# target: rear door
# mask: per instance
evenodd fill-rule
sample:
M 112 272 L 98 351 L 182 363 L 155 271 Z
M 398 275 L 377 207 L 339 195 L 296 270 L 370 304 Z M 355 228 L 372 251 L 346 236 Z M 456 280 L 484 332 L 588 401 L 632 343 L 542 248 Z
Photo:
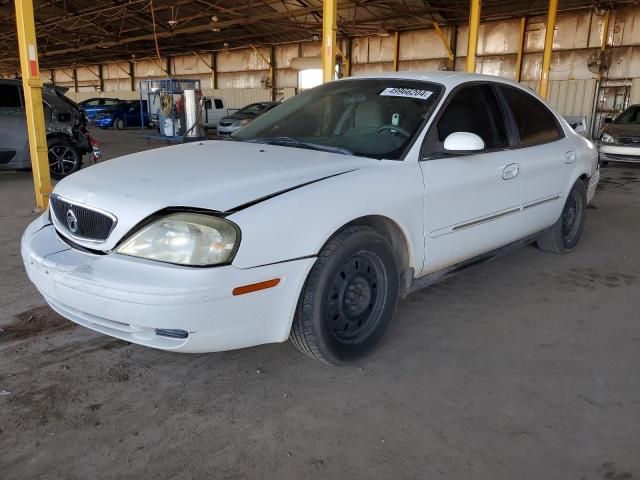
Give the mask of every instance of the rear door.
M 28 166 L 29 162 L 28 137 L 27 136 L 26 121 L 21 92 L 21 87 L 13 82 L 4 83 L 0 81 L 0 167 L 21 168 Z
M 501 105 L 491 83 L 466 84 L 453 91 L 448 104 L 443 107 L 443 113 L 437 116 L 426 137 L 421 164 L 425 186 L 425 203 L 424 214 L 426 258 L 424 273 L 437 271 L 498 248 L 522 237 L 521 230 L 520 202 L 521 178 L 519 174 L 519 165 L 521 158 L 519 150 L 511 148 L 513 140 Z M 469 132 L 480 136 L 486 145 L 484 150 L 471 153 L 452 153 L 443 151 L 443 141 L 453 132 Z
M 564 198 L 575 168 L 577 153 L 573 144 L 565 135 L 558 121 L 546 105 L 531 94 L 519 88 L 501 84 L 499 88 L 511 113 L 518 132 L 520 151 L 522 158 L 522 180 L 523 226 L 526 234 L 533 234 L 550 226 L 560 217 L 564 203 Z

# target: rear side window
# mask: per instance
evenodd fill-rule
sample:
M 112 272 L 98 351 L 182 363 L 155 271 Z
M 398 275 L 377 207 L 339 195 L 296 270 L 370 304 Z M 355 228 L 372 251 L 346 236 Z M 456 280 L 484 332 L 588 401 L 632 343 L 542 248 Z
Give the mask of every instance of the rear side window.
M 499 86 L 513 114 L 520 138 L 520 144 L 523 146 L 529 146 L 554 141 L 563 137 L 563 133 L 555 118 L 548 108 L 536 98 L 527 93 L 511 87 Z
M 454 93 L 451 100 L 437 124 L 438 138 L 439 142 L 444 142 L 448 135 L 455 132 L 469 132 L 478 135 L 485 142 L 485 148 L 489 150 L 503 148 L 508 146 L 508 139 L 502 113 L 497 100 L 490 85 L 484 84 L 477 84 L 464 87 Z
M 0 108 L 21 108 L 21 105 L 19 89 L 16 85 L 0 84 Z

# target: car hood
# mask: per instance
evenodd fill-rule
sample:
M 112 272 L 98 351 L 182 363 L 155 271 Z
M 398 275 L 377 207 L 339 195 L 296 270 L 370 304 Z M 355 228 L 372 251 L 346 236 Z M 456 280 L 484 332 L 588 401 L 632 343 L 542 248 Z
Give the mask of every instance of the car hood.
M 60 181 L 53 192 L 72 202 L 104 210 L 116 216 L 117 226 L 101 248 L 110 249 L 134 226 L 153 213 L 168 207 L 192 207 L 227 212 L 269 196 L 331 176 L 377 164 L 377 160 L 298 148 L 229 141 L 204 141 L 151 150 L 121 157 L 86 168 Z M 95 249 L 95 245 L 78 241 L 82 245 Z
M 604 131 L 610 135 L 616 137 L 623 136 L 640 136 L 640 124 L 618 124 L 612 123 L 607 126 Z

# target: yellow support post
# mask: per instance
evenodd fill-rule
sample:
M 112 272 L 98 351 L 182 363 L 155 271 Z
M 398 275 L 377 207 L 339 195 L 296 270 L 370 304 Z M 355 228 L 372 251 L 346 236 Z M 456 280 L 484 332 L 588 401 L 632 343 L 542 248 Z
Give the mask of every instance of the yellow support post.
M 49 169 L 48 152 L 45 128 L 42 94 L 42 86 L 37 55 L 34 13 L 32 0 L 15 0 L 17 29 L 25 105 L 28 135 L 37 209 L 46 209 L 52 188 Z
M 323 82 L 326 83 L 334 80 L 335 76 L 336 54 L 336 46 L 337 14 L 337 0 L 323 0 L 323 27 L 322 50 Z
M 557 13 L 558 0 L 549 0 L 549 3 L 545 39 L 541 77 L 540 91 L 539 93 L 541 97 L 546 99 L 548 95 L 549 81 L 551 58 L 553 43 L 556 17 Z
M 516 76 L 516 81 L 519 82 L 521 81 L 523 55 L 525 43 L 526 23 L 526 17 L 521 17 L 520 23 L 519 40 L 518 47 L 516 64 L 515 68 Z
M 394 48 L 393 65 L 393 69 L 394 71 L 398 71 L 399 67 L 399 32 L 395 30 L 394 35 Z
M 471 0 L 469 23 L 468 41 L 468 45 L 466 65 L 466 71 L 469 73 L 475 73 L 476 55 L 480 20 L 481 0 Z

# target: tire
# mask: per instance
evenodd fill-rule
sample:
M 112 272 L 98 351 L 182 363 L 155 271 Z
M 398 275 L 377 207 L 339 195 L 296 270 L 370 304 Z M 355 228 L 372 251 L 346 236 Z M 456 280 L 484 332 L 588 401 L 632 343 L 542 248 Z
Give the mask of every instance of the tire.
M 125 124 L 123 119 L 121 118 L 117 118 L 119 119 L 114 120 L 114 127 L 118 130 L 122 130 L 125 128 Z
M 609 163 L 608 161 L 599 161 L 600 168 L 601 167 L 607 167 Z
M 51 177 L 55 179 L 61 179 L 79 170 L 82 165 L 82 157 L 76 147 L 69 140 L 59 138 L 48 141 L 48 154 Z
M 585 183 L 579 179 L 574 185 L 569 194 L 565 203 L 561 216 L 553 226 L 549 229 L 537 240 L 537 244 L 540 249 L 544 251 L 561 254 L 569 252 L 576 247 L 581 237 L 585 221 L 587 205 L 587 191 Z
M 399 279 L 399 269 L 391 246 L 383 236 L 372 228 L 364 226 L 353 226 L 345 229 L 334 236 L 322 249 L 315 264 L 312 268 L 300 295 L 290 336 L 293 344 L 303 353 L 314 359 L 327 364 L 342 365 L 354 362 L 364 357 L 378 344 L 391 322 L 398 301 Z

